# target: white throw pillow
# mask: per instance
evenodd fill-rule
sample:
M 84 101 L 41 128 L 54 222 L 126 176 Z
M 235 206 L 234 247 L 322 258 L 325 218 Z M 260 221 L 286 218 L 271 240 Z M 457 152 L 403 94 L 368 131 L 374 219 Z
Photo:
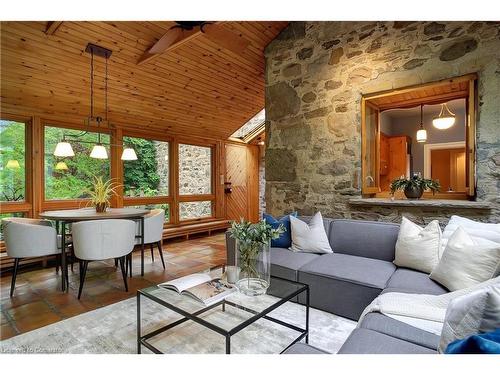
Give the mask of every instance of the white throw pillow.
M 329 243 L 325 230 L 321 213 L 317 212 L 308 224 L 303 221 L 290 215 L 292 244 L 290 250 L 297 252 L 320 253 L 331 253 L 333 252 Z
M 437 220 L 432 220 L 424 229 L 403 216 L 395 248 L 395 259 L 393 263 L 398 266 L 418 270 L 423 272 L 430 273 L 439 262 L 439 253 L 441 237 L 441 230 Z
M 446 246 L 447 242 L 456 229 L 460 226 L 473 238 L 480 238 L 487 239 L 494 242 L 500 243 L 500 224 L 486 223 L 476 221 L 453 214 L 448 223 L 444 229 L 442 237 L 441 256 Z
M 441 284 L 451 291 L 457 290 L 473 286 L 482 282 L 490 279 L 498 275 L 500 264 L 500 244 L 484 239 L 471 237 L 460 225 L 449 240 L 442 256 L 438 264 L 429 277 Z
M 472 335 L 482 333 L 493 331 L 500 326 L 500 281 L 496 284 L 453 299 L 449 304 L 447 308 L 438 351 L 442 354 L 451 342 L 459 339 L 463 339 Z

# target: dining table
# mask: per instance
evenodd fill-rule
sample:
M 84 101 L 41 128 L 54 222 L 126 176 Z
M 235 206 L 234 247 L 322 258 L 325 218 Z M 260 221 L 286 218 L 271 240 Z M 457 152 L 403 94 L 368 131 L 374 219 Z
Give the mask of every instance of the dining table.
M 141 239 L 141 276 L 144 276 L 144 217 L 151 212 L 147 209 L 131 208 L 109 208 L 103 212 L 98 212 L 93 208 L 72 209 L 40 212 L 39 216 L 44 219 L 56 222 L 56 232 L 61 235 L 61 268 L 62 290 L 65 291 L 69 289 L 69 281 L 66 254 L 66 230 L 69 224 L 77 222 L 93 220 L 118 219 L 126 219 L 135 221 L 140 223 L 140 231 L 135 237 Z M 132 255 L 128 256 L 128 267 L 130 270 L 130 276 L 132 276 Z

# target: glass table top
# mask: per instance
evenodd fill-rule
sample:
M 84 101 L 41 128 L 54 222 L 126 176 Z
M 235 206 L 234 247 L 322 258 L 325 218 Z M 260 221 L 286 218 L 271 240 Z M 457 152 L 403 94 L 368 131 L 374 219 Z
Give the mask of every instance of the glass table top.
M 221 329 L 229 332 L 236 327 L 243 324 L 262 312 L 275 310 L 275 308 L 284 308 L 280 304 L 298 292 L 305 290 L 305 285 L 282 279 L 272 277 L 270 286 L 266 294 L 258 296 L 247 296 L 237 291 L 229 295 L 225 299 L 225 310 L 224 312 L 221 305 L 210 308 L 204 304 L 190 297 L 171 290 L 156 286 L 149 287 L 139 291 L 149 299 L 141 297 L 141 308 L 147 301 L 155 304 L 159 304 L 167 308 L 176 309 L 182 312 L 195 315 L 200 319 Z M 209 273 L 213 277 L 224 277 L 220 269 Z M 199 314 L 198 313 L 202 310 L 208 310 Z

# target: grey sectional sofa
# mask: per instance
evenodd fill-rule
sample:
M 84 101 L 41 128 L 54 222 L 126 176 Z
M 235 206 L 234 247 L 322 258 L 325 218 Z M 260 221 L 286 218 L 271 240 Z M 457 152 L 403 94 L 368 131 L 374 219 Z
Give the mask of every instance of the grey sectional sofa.
M 399 230 L 399 224 L 353 220 L 336 220 L 324 218 L 324 226 L 334 254 L 324 254 L 296 253 L 284 248 L 271 248 L 271 275 L 308 284 L 310 288 L 310 303 L 312 307 L 354 320 L 358 320 L 363 310 L 381 293 L 394 292 L 429 294 L 442 294 L 448 292 L 444 287 L 431 280 L 427 274 L 408 269 L 396 267 L 393 263 L 395 251 L 395 246 Z M 440 337 L 378 313 L 370 313 L 364 317 L 358 328 L 353 331 L 338 353 L 387 353 L 436 353 Z M 325 351 L 303 344 L 298 344 L 289 349 L 287 353 L 321 354 Z M 234 241 L 227 234 L 227 264 L 235 264 Z M 300 217 L 305 221 L 309 221 L 311 217 Z

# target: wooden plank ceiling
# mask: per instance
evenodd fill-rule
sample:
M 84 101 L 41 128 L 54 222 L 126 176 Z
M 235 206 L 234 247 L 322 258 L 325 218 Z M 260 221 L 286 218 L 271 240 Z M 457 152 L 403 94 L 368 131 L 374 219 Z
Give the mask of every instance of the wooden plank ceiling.
M 223 22 L 222 26 L 250 42 L 242 54 L 237 54 L 217 44 L 201 33 L 171 51 L 138 65 L 139 59 L 173 26 L 175 22 L 64 22 L 59 24 L 44 22 L 1 22 L 1 97 L 3 110 L 13 107 L 42 114 L 59 115 L 84 119 L 90 112 L 90 54 L 83 52 L 89 42 L 111 49 L 113 52 L 109 62 L 109 119 L 112 124 L 136 130 L 148 129 L 162 133 L 226 138 L 264 107 L 264 48 L 286 26 L 288 22 Z M 98 113 L 103 109 L 104 65 L 102 59 L 96 58 L 96 106 Z

